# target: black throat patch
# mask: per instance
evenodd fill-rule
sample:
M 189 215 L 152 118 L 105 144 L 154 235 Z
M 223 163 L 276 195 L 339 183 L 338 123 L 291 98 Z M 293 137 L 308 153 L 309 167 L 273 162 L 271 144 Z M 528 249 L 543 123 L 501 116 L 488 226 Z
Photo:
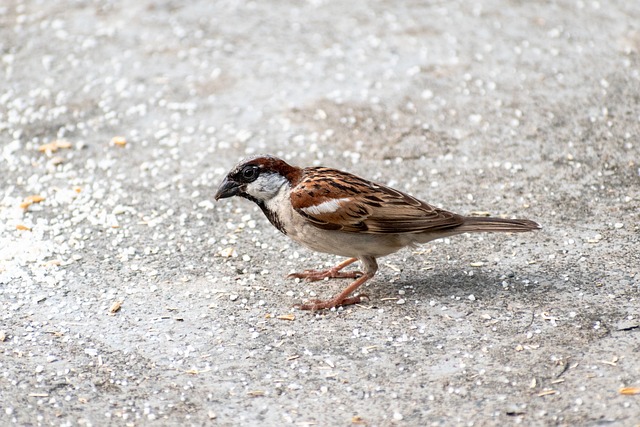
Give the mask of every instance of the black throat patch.
M 271 224 L 275 227 L 281 232 L 286 235 L 287 233 L 281 220 L 276 213 L 268 209 L 263 201 L 260 201 L 249 195 L 245 193 L 241 195 L 241 196 L 257 204 L 260 208 Z
M 275 227 L 281 232 L 286 235 L 286 231 L 282 222 L 276 213 L 268 209 L 263 202 L 257 202 L 258 206 L 260 207 L 262 211 L 273 226 Z

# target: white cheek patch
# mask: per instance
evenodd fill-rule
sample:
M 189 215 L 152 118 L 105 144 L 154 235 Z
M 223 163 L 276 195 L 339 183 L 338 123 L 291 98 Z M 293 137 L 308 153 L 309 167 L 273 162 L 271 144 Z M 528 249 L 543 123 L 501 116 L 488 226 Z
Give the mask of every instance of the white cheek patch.
M 285 177 L 274 173 L 268 173 L 259 176 L 257 180 L 247 185 L 245 192 L 261 201 L 266 201 L 274 197 L 282 186 L 288 183 Z
M 319 215 L 323 214 L 336 212 L 340 208 L 342 203 L 350 201 L 350 198 L 341 198 L 339 199 L 334 199 L 326 201 L 314 206 L 310 206 L 302 209 L 303 212 L 310 215 Z

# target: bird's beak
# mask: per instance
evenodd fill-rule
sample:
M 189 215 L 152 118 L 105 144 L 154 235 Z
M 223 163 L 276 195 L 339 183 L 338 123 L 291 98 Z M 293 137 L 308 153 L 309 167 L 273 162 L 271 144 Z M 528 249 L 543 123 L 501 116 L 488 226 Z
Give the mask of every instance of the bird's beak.
M 240 186 L 237 182 L 231 180 L 226 176 L 220 185 L 215 195 L 215 200 L 219 200 L 219 199 L 232 197 L 238 194 Z

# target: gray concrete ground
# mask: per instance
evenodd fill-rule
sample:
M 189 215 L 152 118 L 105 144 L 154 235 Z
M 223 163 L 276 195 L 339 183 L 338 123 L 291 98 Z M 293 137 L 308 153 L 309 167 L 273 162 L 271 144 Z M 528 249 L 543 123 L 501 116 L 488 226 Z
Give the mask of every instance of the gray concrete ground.
M 0 425 L 320 425 L 601 425 L 634 426 L 640 424 L 640 397 L 624 387 L 640 387 L 640 163 L 640 3 L 633 1 L 346 2 L 314 0 L 304 2 L 46 1 L 5 1 L 0 4 L 0 177 L 0 321 Z M 275 153 L 299 165 L 321 164 L 345 169 L 409 192 L 429 202 L 465 214 L 476 211 L 534 219 L 545 226 L 542 232 L 523 235 L 476 235 L 451 238 L 381 259 L 379 275 L 364 288 L 372 300 L 359 306 L 316 314 L 294 310 L 293 305 L 312 297 L 328 297 L 345 286 L 344 280 L 312 284 L 285 280 L 287 272 L 336 264 L 337 257 L 310 253 L 278 234 L 253 204 L 243 200 L 212 201 L 214 190 L 226 171 L 239 159 L 253 153 Z M 29 195 L 45 198 L 29 205 Z

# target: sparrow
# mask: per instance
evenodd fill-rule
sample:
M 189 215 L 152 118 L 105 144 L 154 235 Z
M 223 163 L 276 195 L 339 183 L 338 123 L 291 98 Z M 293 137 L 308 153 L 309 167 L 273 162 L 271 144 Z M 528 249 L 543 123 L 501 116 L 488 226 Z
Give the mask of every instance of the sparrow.
M 224 178 L 215 195 L 216 200 L 238 196 L 256 203 L 273 226 L 296 242 L 312 250 L 347 257 L 345 261 L 325 271 L 309 270 L 287 276 L 315 281 L 327 278 L 348 278 L 355 279 L 339 294 L 327 300 L 312 300 L 297 307 L 303 310 L 319 310 L 359 303 L 364 295 L 351 295 L 362 285 L 373 277 L 378 269 L 377 258 L 391 254 L 405 247 L 413 247 L 438 239 L 469 232 L 525 232 L 540 229 L 539 223 L 526 219 L 507 219 L 496 217 L 483 217 L 463 216 L 431 205 L 412 196 L 387 186 L 372 182 L 350 173 L 326 167 L 310 167 L 302 168 L 288 164 L 282 159 L 267 154 L 243 159 Z M 341 271 L 346 267 L 359 260 L 363 271 Z

